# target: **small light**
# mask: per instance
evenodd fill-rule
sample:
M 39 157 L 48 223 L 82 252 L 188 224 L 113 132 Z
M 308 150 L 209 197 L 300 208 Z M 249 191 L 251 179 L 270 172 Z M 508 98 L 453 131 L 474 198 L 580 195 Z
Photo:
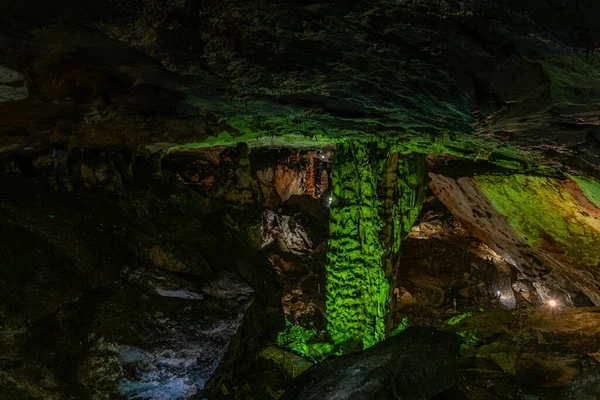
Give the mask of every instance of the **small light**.
M 547 303 L 551 306 L 549 307 L 556 307 L 557 305 L 557 301 L 552 299 L 553 300 L 551 300 Z
M 497 292 L 498 297 L 499 296 L 501 295 L 501 291 L 499 289 Z

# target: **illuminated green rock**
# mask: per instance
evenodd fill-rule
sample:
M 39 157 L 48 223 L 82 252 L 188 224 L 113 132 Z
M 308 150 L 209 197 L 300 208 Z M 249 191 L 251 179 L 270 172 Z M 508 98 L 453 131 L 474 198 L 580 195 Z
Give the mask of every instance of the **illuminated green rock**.
M 382 179 L 380 190 L 380 197 L 382 201 L 380 212 L 384 225 L 380 235 L 380 241 L 384 247 L 383 266 L 385 275 L 390 287 L 390 299 L 393 295 L 393 291 L 398 287 L 398 277 L 400 254 L 400 246 L 402 241 L 410 231 L 421 210 L 424 197 L 424 188 L 425 166 L 424 157 L 419 154 L 401 154 L 396 147 L 388 150 L 382 173 Z M 386 321 L 386 336 L 392 335 L 393 319 L 395 312 L 395 302 L 390 302 L 388 315 Z
M 277 343 L 279 346 L 290 350 L 316 362 L 321 361 L 333 353 L 335 347 L 331 344 L 326 342 L 324 338 L 314 329 L 307 329 L 301 326 L 294 325 L 290 322 L 286 320 L 286 328 L 278 334 Z
M 288 352 L 275 346 L 269 346 L 260 352 L 259 356 L 264 359 L 273 362 L 279 370 L 283 371 L 288 376 L 294 378 L 302 373 L 314 365 L 313 363 L 293 353 Z
M 405 330 L 409 327 L 409 322 L 408 317 L 403 317 L 403 318 L 398 325 L 392 332 L 392 336 L 394 336 L 399 333 L 404 331 Z
M 578 184 L 582 191 L 586 196 L 596 207 L 600 208 L 600 183 L 596 181 L 589 178 L 581 177 L 572 177 Z
M 395 286 L 398 256 L 401 240 L 410 230 L 421 209 L 423 197 L 424 163 L 423 157 L 418 155 L 402 155 L 383 146 L 369 145 L 358 142 L 338 145 L 333 169 L 332 186 L 333 201 L 330 212 L 330 238 L 328 242 L 327 289 L 327 307 L 328 329 L 335 344 L 342 347 L 342 352 L 354 350 L 357 346 L 367 348 L 391 335 L 391 292 Z
M 328 330 L 335 344 L 344 345 L 360 342 L 364 348 L 370 347 L 385 338 L 385 319 L 389 294 L 389 286 L 382 267 L 382 258 L 384 250 L 379 241 L 379 235 L 382 225 L 378 210 L 380 204 L 377 195 L 377 180 L 368 150 L 363 144 L 357 143 L 338 145 L 332 176 L 332 192 L 333 202 L 331 208 L 327 276 L 327 305 Z
M 289 322 L 286 329 L 278 335 L 278 344 L 314 360 L 319 361 L 332 353 L 341 354 L 369 347 L 393 334 L 391 323 L 392 307 L 391 296 L 396 280 L 397 264 L 401 240 L 410 230 L 422 207 L 425 169 L 423 155 L 402 154 L 381 144 L 356 142 L 338 144 L 332 174 L 332 202 L 330 210 L 330 237 L 328 241 L 327 287 L 327 297 L 326 301 L 328 328 L 332 343 L 318 335 L 316 331 L 293 325 Z
M 600 263 L 600 221 L 592 216 L 583 209 L 576 198 L 570 193 L 555 179 L 545 177 L 520 175 L 510 176 L 478 176 L 475 181 L 497 211 L 506 217 L 510 227 L 530 246 L 554 254 L 554 258 L 561 259 L 579 267 L 596 268 Z
M 397 253 L 400 249 L 400 245 L 402 240 L 411 230 L 421 210 L 424 197 L 424 176 L 425 172 L 424 159 L 421 155 L 412 155 L 412 156 L 401 158 L 398 163 L 398 174 L 397 185 L 398 201 L 395 202 L 395 217 L 394 221 L 395 227 L 394 231 L 395 235 L 392 246 L 392 250 Z
M 471 312 L 467 312 L 455 316 L 446 321 L 447 324 L 450 325 L 455 325 L 462 321 L 464 319 L 472 317 L 473 314 Z

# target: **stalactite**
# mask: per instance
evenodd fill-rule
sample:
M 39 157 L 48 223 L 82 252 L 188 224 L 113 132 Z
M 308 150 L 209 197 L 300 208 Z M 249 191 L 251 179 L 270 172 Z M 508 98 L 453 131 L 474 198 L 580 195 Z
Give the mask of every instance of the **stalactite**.
M 305 177 L 305 183 L 306 193 L 311 196 L 315 198 L 315 176 L 314 161 L 314 157 L 310 154 Z
M 377 146 L 368 147 L 360 142 L 353 142 L 337 146 L 330 184 L 332 200 L 330 211 L 330 233 L 327 256 L 327 329 L 335 346 L 327 348 L 333 352 L 335 347 L 342 353 L 369 347 L 391 335 L 391 318 L 394 304 L 391 300 L 391 292 L 395 288 L 397 267 L 401 239 L 409 232 L 420 210 L 423 198 L 424 158 L 416 156 L 404 156 Z M 281 337 L 288 347 L 300 348 L 298 344 L 290 342 L 288 335 Z M 314 169 L 314 163 L 307 166 L 307 178 Z
M 419 155 L 402 156 L 398 153 L 392 151 L 388 156 L 383 169 L 383 177 L 380 190 L 381 203 L 380 212 L 385 223 L 381 236 L 382 243 L 391 253 L 395 254 L 399 252 L 402 239 L 408 234 L 421 210 L 421 206 L 424 199 L 424 184 L 425 168 L 423 156 Z
M 393 245 L 393 252 L 399 252 L 401 241 L 411 230 L 421 210 L 424 199 L 424 193 L 425 165 L 424 158 L 420 153 L 406 157 L 400 158 L 397 167 L 397 185 L 398 201 L 395 202 L 395 209 L 394 213 L 395 217 L 395 235 Z
M 321 195 L 326 192 L 329 186 L 329 177 L 327 169 L 323 169 L 321 172 L 320 187 L 320 193 Z
M 390 281 L 394 276 L 395 263 L 394 256 L 396 245 L 395 244 L 398 229 L 396 216 L 397 212 L 397 197 L 398 167 L 400 154 L 397 152 L 390 152 L 387 157 L 383 166 L 382 173 L 382 178 L 379 191 L 381 200 L 380 213 L 384 225 L 380 235 L 380 240 L 386 251 L 383 265 L 386 277 Z
M 317 161 L 316 162 L 314 166 L 314 170 L 313 174 L 314 178 L 314 198 L 320 198 L 322 194 L 321 189 L 321 179 L 323 168 L 323 164 L 320 159 L 316 158 L 312 159 Z

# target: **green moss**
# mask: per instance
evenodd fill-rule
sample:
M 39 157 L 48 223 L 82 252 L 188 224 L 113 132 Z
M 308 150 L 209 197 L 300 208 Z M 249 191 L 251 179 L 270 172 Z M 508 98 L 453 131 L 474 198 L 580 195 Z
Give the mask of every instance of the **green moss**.
M 474 315 L 470 312 L 466 312 L 455 316 L 446 321 L 446 324 L 451 325 L 455 325 L 467 318 L 473 317 L 471 316 Z
M 409 324 L 408 317 L 403 317 L 403 318 L 399 324 L 392 332 L 392 336 L 393 336 L 405 330 L 409 327 Z
M 304 358 L 275 346 L 269 346 L 260 352 L 259 356 L 265 360 L 269 360 L 275 364 L 279 370 L 283 371 L 288 377 L 294 378 L 302 373 L 314 365 L 314 363 Z
M 468 331 L 463 331 L 456 333 L 462 337 L 461 352 L 468 353 L 473 353 L 480 342 L 479 338 L 474 332 Z
M 596 268 L 600 262 L 600 254 L 597 250 L 600 246 L 600 221 L 590 216 L 572 195 L 555 179 L 544 177 L 520 175 L 510 176 L 479 176 L 475 178 L 478 185 L 494 207 L 505 217 L 512 228 L 524 241 L 530 245 L 567 258 L 571 262 L 581 265 Z
M 328 241 L 327 286 L 327 305 L 328 330 L 335 344 L 343 346 L 351 342 L 360 342 L 363 348 L 372 346 L 385 338 L 385 317 L 387 310 L 389 287 L 382 268 L 382 256 L 384 251 L 379 241 L 379 235 L 382 225 L 378 212 L 377 183 L 378 179 L 374 173 L 369 153 L 363 144 L 354 142 L 337 147 L 332 176 L 332 205 L 330 211 L 330 237 Z
M 583 177 L 577 176 L 572 177 L 578 184 L 580 188 L 585 195 L 596 207 L 600 208 L 600 183 L 590 178 Z
M 324 341 L 324 338 L 319 335 L 315 329 L 307 329 L 301 326 L 294 325 L 290 322 L 286 320 L 286 328 L 278 334 L 277 339 L 278 345 L 310 359 L 315 362 L 319 362 L 323 360 L 334 352 L 334 346 Z

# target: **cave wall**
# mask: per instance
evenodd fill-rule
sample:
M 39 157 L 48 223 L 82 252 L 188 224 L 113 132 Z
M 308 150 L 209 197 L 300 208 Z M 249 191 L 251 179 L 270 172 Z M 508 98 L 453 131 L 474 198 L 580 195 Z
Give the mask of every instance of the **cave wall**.
M 469 229 L 534 283 L 541 299 L 557 296 L 568 305 L 580 294 L 598 304 L 598 215 L 600 62 L 595 2 L 536 1 L 336 1 L 327 3 L 288 1 L 87 1 L 26 0 L 10 3 L 0 17 L 0 160 L 3 183 L 0 198 L 1 233 L 4 243 L 0 278 L 1 382 L 11 396 L 24 398 L 83 397 L 103 393 L 132 396 L 187 396 L 201 390 L 220 362 L 224 372 L 249 343 L 264 333 L 283 329 L 281 322 L 280 286 L 272 267 L 320 274 L 319 260 L 308 268 L 305 261 L 323 256 L 322 215 L 318 210 L 329 189 L 333 192 L 327 310 L 335 343 L 365 348 L 389 334 L 398 266 L 398 247 L 420 209 L 422 172 L 416 154 L 433 153 L 494 164 L 514 173 L 510 176 L 467 177 L 432 175 L 434 191 Z M 262 146 L 324 147 L 339 144 L 339 168 L 331 188 L 323 186 L 317 157 L 255 170 L 251 150 Z M 224 156 L 209 153 L 203 166 L 220 172 L 203 176 L 167 167 L 170 152 L 225 144 Z M 304 297 L 294 276 L 285 283 L 289 314 L 314 325 L 296 335 L 310 342 L 324 323 L 302 317 Z M 320 276 L 307 279 L 321 307 Z M 267 263 L 267 252 L 274 246 L 278 253 Z M 180 379 L 182 373 L 193 377 L 193 382 Z
M 596 305 L 600 301 L 597 270 L 600 261 L 597 249 L 600 241 L 600 211 L 584 193 L 575 181 L 523 175 L 466 177 L 455 179 L 431 173 L 431 186 L 435 194 L 472 233 L 532 280 L 541 298 L 545 301 L 558 296 L 567 304 L 573 303 L 571 297 L 581 291 Z
M 281 285 L 269 262 L 254 245 L 253 228 L 260 225 L 260 212 L 235 203 L 222 207 L 218 214 L 207 208 L 208 200 L 188 186 L 171 182 L 168 171 L 155 175 L 147 162 L 130 156 L 129 168 L 117 168 L 122 153 L 85 152 L 67 165 L 86 167 L 68 169 L 65 175 L 55 170 L 52 160 L 29 175 L 14 171 L 0 174 L 3 189 L 0 199 L 1 236 L 0 297 L 0 387 L 7 398 L 39 399 L 102 398 L 106 397 L 187 398 L 200 393 L 215 375 L 226 376 L 232 366 L 269 340 L 273 340 L 284 325 L 281 303 Z M 58 187 L 57 175 L 72 185 Z M 78 184 L 77 178 L 87 167 L 89 171 Z

